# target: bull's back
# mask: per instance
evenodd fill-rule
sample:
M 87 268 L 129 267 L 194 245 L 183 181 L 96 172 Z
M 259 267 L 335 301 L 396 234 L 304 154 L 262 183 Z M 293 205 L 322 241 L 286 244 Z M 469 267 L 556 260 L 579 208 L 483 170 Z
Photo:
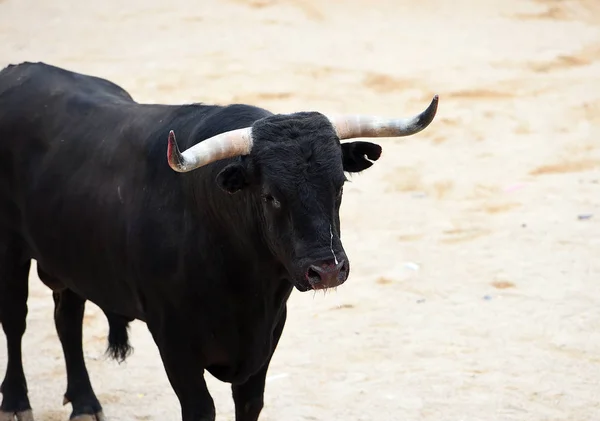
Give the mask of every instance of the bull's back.
M 0 203 L 13 202 L 21 207 L 25 193 L 37 189 L 44 178 L 54 178 L 56 182 L 53 189 L 58 192 L 75 181 L 75 177 L 83 172 L 93 174 L 104 169 L 103 160 L 113 154 L 117 146 L 107 139 L 115 140 L 115 128 L 124 128 L 129 110 L 138 106 L 123 89 L 105 80 L 72 72 L 41 63 L 25 63 L 15 66 L 10 66 L 0 71 L 0 197 Z M 117 163 L 113 163 L 110 169 L 114 170 Z M 61 172 L 64 179 L 58 179 Z
M 25 62 L 17 65 L 10 65 L 0 71 L 0 100 L 18 101 L 19 96 L 23 103 L 34 100 L 33 96 L 47 100 L 53 97 L 57 97 L 73 94 L 101 95 L 107 98 L 111 96 L 115 98 L 133 102 L 132 97 L 121 87 L 105 79 L 97 77 L 74 72 L 40 62 L 36 63 Z
M 40 164 L 39 159 L 55 152 L 56 145 L 76 139 L 76 143 L 61 146 L 62 150 L 75 158 L 85 158 L 77 155 L 88 151 L 95 153 L 89 148 L 99 136 L 111 135 L 110 129 L 123 121 L 127 114 L 127 110 L 139 105 L 120 87 L 106 80 L 76 73 L 41 63 L 25 63 L 17 65 L 12 65 L 0 71 L 0 158 L 1 162 L 0 173 L 4 179 L 16 176 L 19 168 L 26 169 L 28 173 L 34 172 Z
M 31 134 L 40 136 L 45 134 L 48 141 L 53 137 L 52 128 L 63 129 L 83 121 L 89 124 L 89 117 L 103 109 L 110 107 L 116 110 L 120 108 L 130 108 L 138 105 L 125 90 L 113 83 L 101 78 L 85 75 L 42 63 L 24 63 L 17 65 L 12 65 L 0 71 L 0 127 L 4 132 L 8 130 L 25 135 Z M 7 139 L 0 139 L 2 143 L 9 142 L 12 147 L 13 142 Z M 38 133 L 38 129 L 43 129 L 42 133 Z M 104 118 L 108 117 L 106 112 Z

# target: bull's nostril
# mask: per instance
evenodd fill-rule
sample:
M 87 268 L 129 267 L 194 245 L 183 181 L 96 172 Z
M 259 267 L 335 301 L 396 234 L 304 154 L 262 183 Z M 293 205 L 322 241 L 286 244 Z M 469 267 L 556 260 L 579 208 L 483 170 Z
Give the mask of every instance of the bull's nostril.
M 321 274 L 319 270 L 314 266 L 310 266 L 307 271 L 306 273 L 306 277 L 308 281 L 312 284 L 316 284 L 321 282 Z
M 349 266 L 347 262 L 345 260 L 340 262 L 337 266 L 338 271 L 337 278 L 340 281 L 344 282 L 347 278 L 349 270 Z
M 349 266 L 347 262 L 345 261 L 343 261 L 340 268 L 339 272 L 338 277 L 340 280 L 344 280 L 347 278 Z

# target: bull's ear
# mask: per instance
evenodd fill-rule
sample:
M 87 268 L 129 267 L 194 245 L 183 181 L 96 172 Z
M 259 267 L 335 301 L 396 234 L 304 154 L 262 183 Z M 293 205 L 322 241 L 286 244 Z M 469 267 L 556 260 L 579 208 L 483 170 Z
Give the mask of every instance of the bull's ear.
M 221 170 L 217 176 L 216 181 L 220 188 L 229 193 L 233 194 L 249 185 L 248 175 L 245 167 L 239 163 L 231 163 Z
M 380 145 L 368 142 L 357 141 L 355 142 L 341 143 L 343 158 L 343 169 L 347 172 L 360 172 L 372 166 L 373 164 L 370 160 L 375 161 L 379 159 L 382 149 Z

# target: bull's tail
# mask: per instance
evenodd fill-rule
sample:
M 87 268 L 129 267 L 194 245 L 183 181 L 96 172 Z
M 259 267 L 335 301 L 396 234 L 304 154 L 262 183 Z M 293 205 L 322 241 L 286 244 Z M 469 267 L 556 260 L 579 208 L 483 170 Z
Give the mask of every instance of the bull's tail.
M 123 316 L 109 312 L 105 312 L 109 324 L 108 345 L 106 352 L 109 357 L 120 363 L 124 362 L 129 355 L 133 352 L 133 347 L 130 345 L 128 333 L 129 323 L 133 320 Z

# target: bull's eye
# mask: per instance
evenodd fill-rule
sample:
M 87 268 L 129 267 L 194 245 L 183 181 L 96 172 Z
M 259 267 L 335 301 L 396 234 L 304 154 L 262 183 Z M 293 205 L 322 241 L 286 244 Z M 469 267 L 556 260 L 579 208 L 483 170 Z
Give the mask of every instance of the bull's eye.
M 271 195 L 269 194 L 263 194 L 262 199 L 263 197 L 263 201 L 272 206 L 275 208 L 279 208 L 281 207 L 281 203 Z

